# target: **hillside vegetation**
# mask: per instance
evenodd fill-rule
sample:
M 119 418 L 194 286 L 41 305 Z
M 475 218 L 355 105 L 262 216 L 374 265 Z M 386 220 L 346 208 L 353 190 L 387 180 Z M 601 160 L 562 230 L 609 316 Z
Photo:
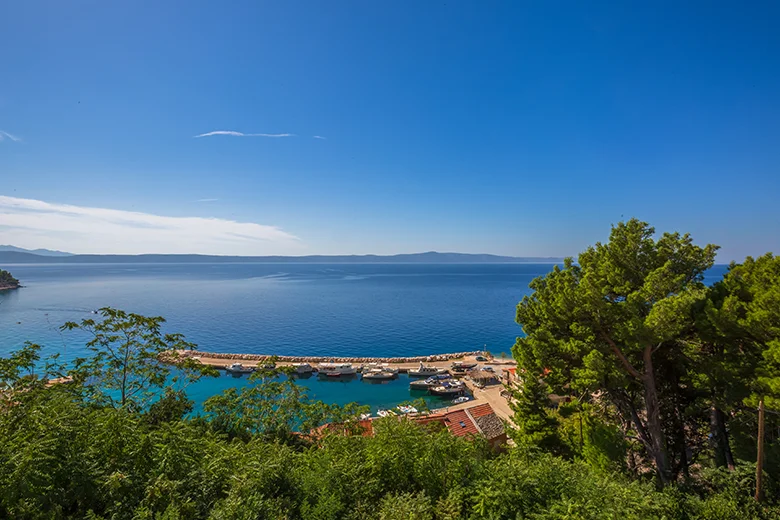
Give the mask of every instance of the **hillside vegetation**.
M 532 284 L 534 293 L 519 304 L 516 314 L 525 334 L 514 347 L 521 384 L 512 386 L 516 445 L 495 453 L 481 438 L 465 439 L 394 417 L 375 421 L 373 437 L 353 428 L 362 406 L 329 406 L 308 398 L 304 389 L 274 370 L 256 372 L 250 385 L 211 397 L 195 417 L 185 391 L 187 384 L 215 373 L 188 357 L 170 357 L 170 352 L 196 348 L 181 335 L 162 333 L 164 320 L 105 308 L 97 318 L 62 326 L 91 334 L 84 358 L 66 366 L 31 343 L 0 362 L 0 518 L 180 519 L 586 519 L 770 519 L 780 517 L 778 415 L 767 413 L 762 498 L 756 501 L 757 402 L 777 411 L 780 292 L 779 260 L 769 255 L 732 266 L 725 279 L 711 288 L 701 285 L 701 273 L 713 262 L 715 246 L 698 247 L 685 235 L 665 235 L 657 240 L 647 224 L 631 221 L 615 226 L 609 243 L 597 245 Z M 570 398 L 552 409 L 550 392 Z M 324 423 L 339 423 L 342 427 L 311 432 Z M 57 384 L 46 384 L 46 377 L 68 377 Z M 165 351 L 168 364 L 158 362 Z

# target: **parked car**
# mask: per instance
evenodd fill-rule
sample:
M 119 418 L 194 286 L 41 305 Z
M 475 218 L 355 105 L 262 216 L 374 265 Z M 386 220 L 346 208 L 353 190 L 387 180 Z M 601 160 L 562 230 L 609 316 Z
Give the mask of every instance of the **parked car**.
M 485 362 L 489 360 L 484 356 L 480 356 L 482 355 L 475 357 L 476 361 Z
M 488 366 L 483 366 L 481 370 L 490 372 L 494 372 L 494 369 L 492 367 Z

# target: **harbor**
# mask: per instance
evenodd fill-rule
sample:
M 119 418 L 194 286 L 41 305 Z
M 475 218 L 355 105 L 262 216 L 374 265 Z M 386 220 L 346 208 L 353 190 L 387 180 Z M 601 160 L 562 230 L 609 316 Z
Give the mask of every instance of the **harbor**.
M 462 409 L 485 403 L 489 403 L 501 419 L 510 420 L 512 412 L 504 396 L 501 381 L 503 370 L 514 367 L 514 361 L 489 358 L 485 352 L 479 351 L 407 358 L 353 358 L 316 356 L 310 357 L 281 357 L 257 355 L 212 353 L 189 351 L 185 354 L 225 373 L 217 379 L 204 384 L 226 387 L 249 384 L 249 375 L 257 370 L 288 367 L 287 372 L 315 398 L 328 402 L 343 404 L 353 401 L 371 408 L 370 416 L 422 414 L 425 410 L 411 404 L 423 401 L 430 413 L 439 413 Z

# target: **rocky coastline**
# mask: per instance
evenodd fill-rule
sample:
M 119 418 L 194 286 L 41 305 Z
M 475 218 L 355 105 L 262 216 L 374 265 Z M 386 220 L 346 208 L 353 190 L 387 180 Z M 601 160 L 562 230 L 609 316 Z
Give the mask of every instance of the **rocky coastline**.
M 0 291 L 12 290 L 20 288 L 21 286 L 18 280 L 12 276 L 10 272 L 0 269 Z
M 248 354 L 218 353 L 198 351 L 180 351 L 181 355 L 194 358 L 222 359 L 234 361 L 256 361 L 260 362 L 274 360 L 273 361 L 294 363 L 298 362 L 317 363 L 325 362 L 348 363 L 403 363 L 438 362 L 462 359 L 467 357 L 485 355 L 485 351 L 475 351 L 407 357 L 349 357 L 327 356 L 275 356 L 259 354 Z

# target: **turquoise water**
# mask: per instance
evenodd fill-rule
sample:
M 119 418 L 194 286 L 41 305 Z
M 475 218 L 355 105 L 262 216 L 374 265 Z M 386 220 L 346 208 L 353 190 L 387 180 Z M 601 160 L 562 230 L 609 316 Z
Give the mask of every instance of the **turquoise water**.
M 430 409 L 445 407 L 451 404 L 453 397 L 447 398 L 429 395 L 423 391 L 409 389 L 410 378 L 405 374 L 399 374 L 397 379 L 385 381 L 362 381 L 358 376 L 350 378 L 322 378 L 315 375 L 302 378 L 295 377 L 296 383 L 305 387 L 310 397 L 328 403 L 345 404 L 351 402 L 357 402 L 362 405 L 370 406 L 373 413 L 380 409 L 392 408 L 401 403 L 420 399 L 424 399 Z M 250 384 L 249 375 L 234 376 L 221 371 L 217 379 L 210 378 L 201 380 L 187 389 L 188 394 L 196 403 L 196 414 L 200 409 L 201 403 L 210 396 L 231 387 L 239 387 Z
M 100 264 L 80 265 L 4 265 L 26 286 L 20 290 L 0 293 L 0 357 L 29 340 L 45 346 L 45 353 L 59 353 L 66 361 L 82 354 L 86 337 L 76 332 L 59 333 L 61 323 L 93 317 L 90 311 L 107 305 L 146 315 L 166 316 L 166 331 L 183 333 L 204 351 L 294 355 L 357 356 L 409 356 L 486 349 L 496 354 L 509 351 L 521 329 L 514 321 L 516 304 L 528 291 L 529 281 L 551 270 L 550 264 Z M 358 402 L 380 408 L 418 396 L 410 394 L 405 376 L 385 384 L 323 381 L 316 378 L 300 381 L 318 398 L 332 403 Z M 228 386 L 245 384 L 245 380 L 223 375 L 217 379 L 204 381 L 189 390 L 198 402 Z M 720 278 L 726 267 L 718 265 L 708 275 L 708 283 Z

